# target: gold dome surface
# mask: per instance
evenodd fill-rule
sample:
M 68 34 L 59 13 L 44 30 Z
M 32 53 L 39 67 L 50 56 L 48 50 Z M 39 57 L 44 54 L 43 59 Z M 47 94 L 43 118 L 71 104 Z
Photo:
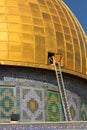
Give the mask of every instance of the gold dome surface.
M 86 77 L 86 62 L 87 50 L 86 52 L 87 45 L 86 36 L 81 26 L 75 17 L 70 10 L 64 3 L 63 1 L 59 0 L 0 0 L 0 64 L 12 65 L 27 66 L 36 67 L 40 68 L 53 69 L 49 64 L 48 66 L 48 52 L 55 53 L 59 53 L 64 54 L 64 62 L 63 71 L 69 73 L 77 75 L 82 77 Z

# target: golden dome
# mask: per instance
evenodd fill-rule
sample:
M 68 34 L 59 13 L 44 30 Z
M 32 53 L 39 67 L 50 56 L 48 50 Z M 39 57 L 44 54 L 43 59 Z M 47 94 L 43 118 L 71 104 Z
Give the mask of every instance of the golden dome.
M 64 62 L 63 71 L 69 73 L 77 75 L 86 78 L 86 52 L 87 54 L 86 47 L 87 47 L 86 36 L 81 26 L 75 17 L 70 10 L 64 3 L 63 1 L 59 0 L 0 0 L 0 64 L 9 65 L 29 66 L 34 67 L 50 69 L 54 68 L 49 65 L 48 64 L 48 54 L 49 52 L 54 53 L 59 53 L 64 54 Z

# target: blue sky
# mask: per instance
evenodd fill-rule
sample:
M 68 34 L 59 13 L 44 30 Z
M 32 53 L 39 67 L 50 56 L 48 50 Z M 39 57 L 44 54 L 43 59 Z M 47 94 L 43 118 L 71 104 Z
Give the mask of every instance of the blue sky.
M 87 0 L 63 0 L 69 7 L 72 11 L 79 21 L 87 35 Z

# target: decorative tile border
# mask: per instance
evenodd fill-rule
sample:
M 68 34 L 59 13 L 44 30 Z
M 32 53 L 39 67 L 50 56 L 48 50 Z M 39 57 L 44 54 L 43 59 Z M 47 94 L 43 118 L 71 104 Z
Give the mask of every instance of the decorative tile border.
M 50 123 L 46 122 L 48 123 L 43 122 L 41 123 L 14 123 L 16 124 L 10 123 L 4 124 L 0 124 L 0 130 L 87 130 L 87 122 L 69 122 L 71 123 L 67 122 L 62 122 L 58 123 L 60 122 L 52 123 Z
M 4 77 L 4 81 L 6 82 L 10 82 L 9 81 L 13 84 L 17 86 L 26 86 L 27 87 L 32 86 L 33 87 L 44 88 L 55 91 L 58 91 L 58 86 L 52 84 L 39 81 L 32 80 L 26 79 L 13 78 L 9 77 Z

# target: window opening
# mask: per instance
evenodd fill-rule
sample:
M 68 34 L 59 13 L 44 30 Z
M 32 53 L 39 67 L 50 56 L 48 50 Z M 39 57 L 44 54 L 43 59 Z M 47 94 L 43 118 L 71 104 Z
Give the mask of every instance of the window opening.
M 48 52 L 48 64 L 53 64 L 53 56 L 56 54 L 54 53 Z

